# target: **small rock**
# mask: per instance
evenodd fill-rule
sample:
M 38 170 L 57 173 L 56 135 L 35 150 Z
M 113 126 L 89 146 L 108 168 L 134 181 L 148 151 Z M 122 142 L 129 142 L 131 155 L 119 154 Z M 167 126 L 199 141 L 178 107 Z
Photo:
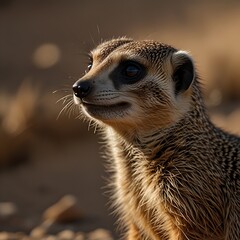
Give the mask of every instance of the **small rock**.
M 20 239 L 22 240 L 36 240 L 38 239 L 28 236 L 24 236 L 24 237 Z
M 63 231 L 58 234 L 58 238 L 61 240 L 73 240 L 75 235 L 75 233 L 73 231 L 69 230 L 65 230 Z
M 58 240 L 59 238 L 57 236 L 53 235 L 49 235 L 45 237 L 44 236 L 43 240 Z
M 93 231 L 88 234 L 88 239 L 91 240 L 113 240 L 113 239 L 110 232 L 107 230 L 103 229 L 99 228 L 101 229 L 97 229 Z
M 85 240 L 85 235 L 83 234 L 85 233 L 79 232 L 75 234 L 75 236 L 74 240 Z
M 17 208 L 15 204 L 11 202 L 0 202 L 0 218 L 4 218 L 11 217 L 11 216 L 16 215 L 17 212 Z
M 6 232 L 0 232 L 0 240 L 9 240 L 10 238 L 10 234 Z
M 78 207 L 77 206 L 77 200 L 74 196 L 70 195 L 66 195 L 56 203 L 44 211 L 43 218 L 45 220 L 51 220 L 55 222 L 64 223 L 70 222 L 78 220 L 82 218 L 82 215 Z
M 34 238 L 40 239 L 44 237 L 46 233 L 46 229 L 44 227 L 40 226 L 39 226 L 35 228 L 30 232 L 30 236 Z
M 14 233 L 4 232 L 0 232 L 0 240 L 22 240 L 22 239 L 24 235 L 25 234 L 19 233 Z

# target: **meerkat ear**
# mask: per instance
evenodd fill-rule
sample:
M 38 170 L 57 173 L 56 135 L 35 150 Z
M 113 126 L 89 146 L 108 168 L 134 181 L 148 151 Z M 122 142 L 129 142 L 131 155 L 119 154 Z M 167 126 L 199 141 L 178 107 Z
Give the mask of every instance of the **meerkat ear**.
M 177 94 L 183 92 L 185 92 L 190 86 L 194 79 L 195 75 L 194 65 L 192 60 L 188 53 L 184 51 L 178 51 L 174 53 L 173 53 L 171 61 L 173 69 L 173 71 L 172 78 L 175 84 L 175 93 Z

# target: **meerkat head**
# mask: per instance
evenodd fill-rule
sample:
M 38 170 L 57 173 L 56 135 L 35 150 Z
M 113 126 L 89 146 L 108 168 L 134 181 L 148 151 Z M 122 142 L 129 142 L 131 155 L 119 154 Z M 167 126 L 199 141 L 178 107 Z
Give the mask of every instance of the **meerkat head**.
M 177 121 L 189 110 L 191 98 L 191 86 L 195 76 L 194 63 L 186 51 L 179 51 L 172 47 L 155 41 L 135 41 L 125 38 L 119 38 L 101 44 L 91 52 L 91 61 L 88 67 L 86 74 L 73 85 L 74 97 L 75 103 L 81 105 L 82 111 L 89 117 L 95 120 L 100 124 L 106 124 L 116 128 L 131 129 L 147 129 L 156 127 L 163 128 L 173 124 Z

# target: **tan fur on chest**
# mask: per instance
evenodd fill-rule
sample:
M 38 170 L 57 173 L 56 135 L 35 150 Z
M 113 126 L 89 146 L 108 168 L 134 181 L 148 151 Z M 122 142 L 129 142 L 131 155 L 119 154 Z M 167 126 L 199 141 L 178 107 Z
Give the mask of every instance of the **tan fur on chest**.
M 180 239 L 180 229 L 177 228 L 177 224 L 176 222 L 165 208 L 166 202 L 161 196 L 161 189 L 155 187 L 159 185 L 159 175 L 157 174 L 152 177 L 146 168 L 139 163 L 136 163 L 134 171 L 138 172 L 138 176 L 134 175 L 129 166 L 129 159 L 124 159 L 117 157 L 115 159 L 116 163 L 116 167 L 118 170 L 116 174 L 115 191 L 116 204 L 122 219 L 125 223 L 129 222 L 129 228 L 132 223 L 141 235 L 141 239 L 150 239 L 154 240 L 163 239 Z
M 175 237 L 180 235 L 180 231 L 176 226 L 174 220 L 165 209 L 164 206 L 159 197 L 156 193 L 152 193 L 150 189 L 134 189 L 129 183 L 133 180 L 126 178 L 125 182 L 126 184 L 122 185 L 123 183 L 119 183 L 118 189 L 116 194 L 118 197 L 117 203 L 120 206 L 119 210 L 122 214 L 123 220 L 125 224 L 129 222 L 129 228 L 133 223 L 141 235 L 140 239 L 144 239 L 143 237 L 149 238 L 153 240 L 164 239 L 174 239 Z M 149 196 L 146 200 L 143 195 L 141 199 L 141 191 L 143 191 L 146 190 L 144 194 L 151 194 L 151 198 L 156 200 L 149 201 Z M 146 185 L 144 187 L 152 187 Z M 131 239 L 131 236 L 128 237 Z M 131 189 L 131 191 L 128 190 Z

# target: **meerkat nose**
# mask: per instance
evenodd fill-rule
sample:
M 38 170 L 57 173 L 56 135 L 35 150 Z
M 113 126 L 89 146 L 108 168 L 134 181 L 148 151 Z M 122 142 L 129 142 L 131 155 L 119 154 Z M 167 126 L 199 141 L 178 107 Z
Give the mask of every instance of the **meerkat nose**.
M 92 87 L 90 81 L 86 81 L 87 80 L 83 81 L 77 81 L 73 86 L 73 91 L 75 96 L 82 99 L 83 98 L 87 96 L 90 92 Z

